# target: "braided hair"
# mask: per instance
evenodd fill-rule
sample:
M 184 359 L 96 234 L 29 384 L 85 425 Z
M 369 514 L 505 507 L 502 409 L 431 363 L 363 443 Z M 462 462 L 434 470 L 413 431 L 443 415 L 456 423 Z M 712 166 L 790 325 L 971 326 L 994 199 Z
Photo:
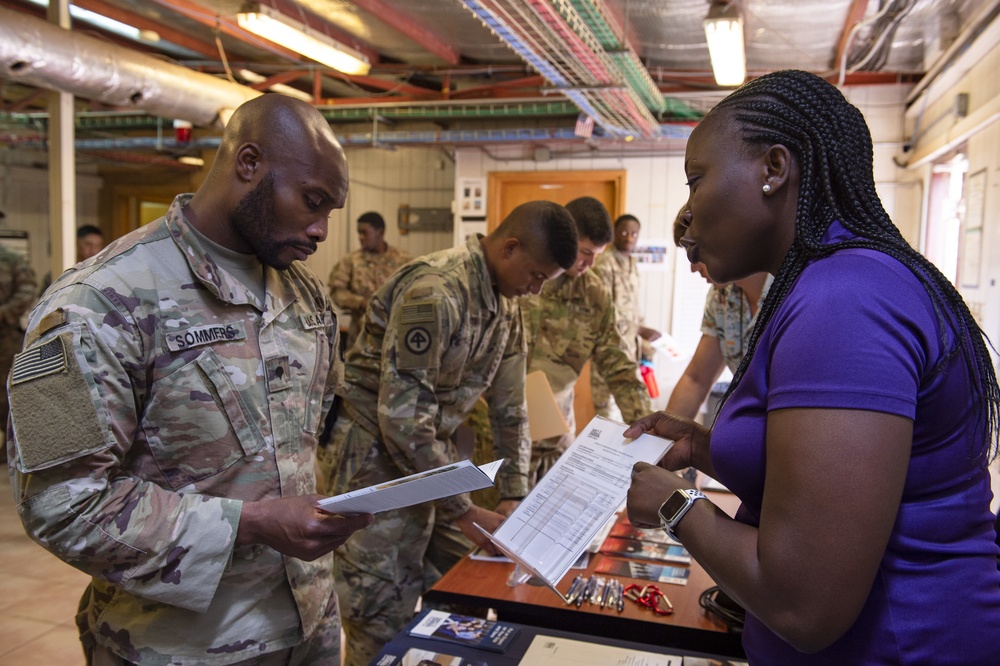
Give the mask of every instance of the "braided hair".
M 873 147 L 869 129 L 860 111 L 847 101 L 838 89 L 820 77 L 803 71 L 787 70 L 768 74 L 745 84 L 719 103 L 708 115 L 725 112 L 735 120 L 745 144 L 764 148 L 782 143 L 796 156 L 801 171 L 795 223 L 795 236 L 761 308 L 745 354 L 722 401 L 726 402 L 744 375 L 762 333 L 808 262 L 846 248 L 865 248 L 879 251 L 901 262 L 920 280 L 931 299 L 939 321 L 941 341 L 946 343 L 946 326 L 956 331 L 956 344 L 933 370 L 941 373 L 953 356 L 960 353 L 973 380 L 973 397 L 986 424 L 984 447 L 990 460 L 996 457 L 1000 400 L 1000 392 L 985 336 L 956 288 L 933 264 L 907 243 L 884 209 L 875 189 L 873 174 Z M 825 244 L 822 238 L 835 220 L 857 237 L 850 240 Z

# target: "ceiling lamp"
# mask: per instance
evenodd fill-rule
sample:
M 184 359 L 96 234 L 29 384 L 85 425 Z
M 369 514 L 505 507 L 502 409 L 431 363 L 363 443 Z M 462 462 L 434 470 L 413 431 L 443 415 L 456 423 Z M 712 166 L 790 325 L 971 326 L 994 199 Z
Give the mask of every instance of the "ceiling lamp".
M 240 27 L 295 52 L 347 74 L 364 75 L 370 71 L 370 63 L 364 55 L 336 41 L 324 34 L 311 30 L 306 26 L 264 5 L 255 5 L 237 14 L 237 20 Z
M 746 68 L 744 44 L 743 19 L 737 3 L 731 0 L 727 1 L 712 0 L 708 14 L 704 21 L 704 25 L 710 57 L 716 83 L 721 86 L 735 86 L 742 85 L 746 77 Z

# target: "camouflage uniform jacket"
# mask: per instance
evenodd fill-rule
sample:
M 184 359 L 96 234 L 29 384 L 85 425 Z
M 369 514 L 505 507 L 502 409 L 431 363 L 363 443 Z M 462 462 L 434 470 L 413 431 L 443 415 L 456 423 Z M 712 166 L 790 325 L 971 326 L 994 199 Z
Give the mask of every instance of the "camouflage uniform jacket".
M 0 326 L 19 327 L 20 318 L 30 307 L 34 301 L 37 283 L 35 275 L 27 261 L 18 254 L 6 248 L 0 247 Z
M 637 363 L 641 360 L 640 353 L 640 339 L 638 333 L 644 319 L 640 311 L 639 296 L 639 281 L 636 259 L 629 254 L 625 254 L 612 247 L 597 257 L 593 270 L 610 292 L 617 314 L 617 327 L 626 346 L 625 350 Z
M 348 347 L 352 346 L 359 335 L 367 301 L 396 269 L 411 259 L 410 254 L 388 245 L 385 253 L 366 252 L 360 249 L 350 253 L 334 266 L 328 278 L 328 286 L 331 299 L 335 305 L 347 311 L 351 317 L 346 343 Z
M 349 467 L 363 470 L 366 481 L 388 480 L 458 461 L 458 454 L 451 437 L 482 395 L 487 398 L 496 454 L 507 459 L 497 478 L 502 497 L 523 497 L 527 492 L 527 475 L 530 458 L 524 387 L 527 352 L 518 304 L 495 293 L 479 238 L 471 237 L 465 246 L 432 253 L 409 263 L 393 275 L 373 296 L 366 314 L 366 325 L 357 344 L 348 351 L 345 366 L 345 409 L 354 422 L 376 438 L 373 451 L 345 451 Z M 467 493 L 437 501 L 436 506 L 447 521 L 460 516 L 472 506 Z
M 98 641 L 127 660 L 144 664 L 231 663 L 297 644 L 316 627 L 332 593 L 332 556 L 305 563 L 260 545 L 234 547 L 243 502 L 306 494 L 315 491 L 314 458 L 317 436 L 337 384 L 336 324 L 324 286 L 298 261 L 285 271 L 265 268 L 265 304 L 214 261 L 181 213 L 191 195 L 180 195 L 164 217 L 120 239 L 102 253 L 63 274 L 32 313 L 25 351 L 15 360 L 11 391 L 13 433 L 11 476 L 20 514 L 29 534 L 52 553 L 92 576 L 88 623 Z
M 598 276 L 588 271 L 575 278 L 564 275 L 543 285 L 540 294 L 528 296 L 521 301 L 528 333 L 529 353 L 528 371 L 544 370 L 558 402 L 563 403 L 560 397 L 571 393 L 587 359 L 593 358 L 594 365 L 605 378 L 626 420 L 630 422 L 650 412 L 648 392 L 644 383 L 638 378 L 636 360 L 625 352 L 626 345 L 616 326 L 616 312 L 609 293 Z
M 751 308 L 744 291 L 733 283 L 720 288 L 713 285 L 707 294 L 702 323 L 702 333 L 717 338 L 728 369 L 735 374 L 745 353 L 756 318 L 756 314 L 751 314 Z M 766 296 L 773 281 L 773 276 L 768 276 L 755 309 L 759 312 L 760 305 Z

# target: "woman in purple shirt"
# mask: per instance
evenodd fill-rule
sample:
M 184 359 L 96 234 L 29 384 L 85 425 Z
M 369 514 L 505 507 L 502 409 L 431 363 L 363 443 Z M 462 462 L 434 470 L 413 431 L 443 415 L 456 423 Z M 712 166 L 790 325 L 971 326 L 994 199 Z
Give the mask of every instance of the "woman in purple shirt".
M 629 518 L 639 526 L 663 525 L 674 533 L 727 593 L 748 610 L 743 641 L 751 665 L 1000 664 L 1000 586 L 987 464 L 996 455 L 1000 390 L 983 336 L 960 295 L 933 265 L 907 244 L 884 210 L 874 188 L 871 137 L 861 113 L 824 79 L 803 72 L 783 71 L 761 77 L 735 91 L 708 114 L 690 136 L 685 163 L 690 195 L 683 245 L 691 262 L 702 261 L 715 282 L 730 282 L 764 270 L 776 276 L 713 430 L 662 412 L 639 420 L 625 435 L 650 431 L 677 441 L 660 466 L 636 465 L 628 500 Z M 720 480 L 743 501 L 735 520 L 688 491 L 688 482 L 669 471 L 691 465 Z

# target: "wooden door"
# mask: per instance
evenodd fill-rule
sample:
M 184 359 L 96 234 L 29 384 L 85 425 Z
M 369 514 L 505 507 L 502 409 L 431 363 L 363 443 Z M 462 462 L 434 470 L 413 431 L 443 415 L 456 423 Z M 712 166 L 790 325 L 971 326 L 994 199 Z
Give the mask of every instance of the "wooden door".
M 488 187 L 488 228 L 491 232 L 516 206 L 529 201 L 544 200 L 565 204 L 579 196 L 592 196 L 606 205 L 613 219 L 624 213 L 625 170 L 608 171 L 545 171 L 523 172 L 493 172 L 489 174 Z M 584 365 L 575 387 L 574 396 L 574 410 L 577 434 L 586 426 L 596 413 L 593 405 L 590 384 L 590 361 Z
M 592 196 L 604 203 L 613 219 L 624 213 L 624 202 L 625 170 L 608 171 L 544 171 L 522 172 L 493 172 L 488 175 L 488 228 L 491 232 L 516 206 L 529 201 L 544 200 L 565 204 L 579 196 Z

